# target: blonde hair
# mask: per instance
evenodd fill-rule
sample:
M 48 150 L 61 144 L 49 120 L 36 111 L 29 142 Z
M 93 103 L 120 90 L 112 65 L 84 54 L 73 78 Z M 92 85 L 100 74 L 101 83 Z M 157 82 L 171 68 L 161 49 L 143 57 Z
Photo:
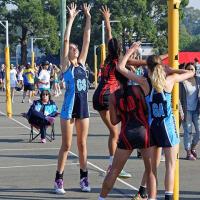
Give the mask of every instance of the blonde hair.
M 155 88 L 157 92 L 161 92 L 163 91 L 166 84 L 166 73 L 162 65 L 162 61 L 160 57 L 158 56 L 149 56 L 147 60 L 147 64 L 150 71 L 150 76 L 149 76 L 153 87 Z

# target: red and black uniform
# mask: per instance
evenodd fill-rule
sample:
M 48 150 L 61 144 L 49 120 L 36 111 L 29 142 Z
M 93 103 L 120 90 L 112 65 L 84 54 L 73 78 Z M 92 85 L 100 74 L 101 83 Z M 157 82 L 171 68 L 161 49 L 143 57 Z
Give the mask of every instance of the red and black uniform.
M 114 92 L 115 96 L 115 104 L 117 109 L 119 110 L 121 119 L 121 129 L 118 142 L 118 148 L 123 149 L 129 150 L 147 148 L 150 146 L 150 137 L 148 121 L 148 109 L 145 100 L 145 96 L 143 91 L 139 85 L 136 85 L 132 86 L 128 86 L 124 90 L 120 89 Z
M 117 60 L 113 60 L 112 63 L 108 64 L 103 68 L 102 67 L 101 76 L 100 82 L 97 88 L 94 93 L 93 98 L 93 106 L 95 110 L 100 111 L 104 110 L 108 110 L 109 102 L 109 95 L 115 91 L 119 88 L 119 84 L 115 76 L 116 66 L 118 61 Z

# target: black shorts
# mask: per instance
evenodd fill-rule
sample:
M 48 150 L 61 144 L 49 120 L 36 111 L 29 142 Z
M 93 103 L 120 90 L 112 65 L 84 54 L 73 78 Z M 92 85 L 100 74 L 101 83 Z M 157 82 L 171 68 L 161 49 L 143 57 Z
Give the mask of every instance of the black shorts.
M 24 85 L 24 91 L 29 91 L 27 90 L 31 91 L 35 90 L 35 88 L 34 84 L 30 84 L 28 85 Z
M 105 87 L 104 86 L 104 85 L 100 83 L 94 93 L 93 98 L 93 108 L 98 111 L 107 110 L 109 109 L 109 103 L 110 89 Z
M 139 149 L 148 148 L 150 145 L 149 139 L 149 135 L 147 129 L 143 126 L 140 126 L 136 127 L 131 127 L 133 128 L 126 127 L 126 129 L 122 132 L 120 133 L 117 146 L 120 149 L 131 150 L 135 149 Z

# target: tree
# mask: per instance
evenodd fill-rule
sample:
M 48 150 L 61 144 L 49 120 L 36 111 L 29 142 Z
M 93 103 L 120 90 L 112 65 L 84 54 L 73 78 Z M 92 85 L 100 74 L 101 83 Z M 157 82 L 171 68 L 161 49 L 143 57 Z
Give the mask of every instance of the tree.
M 192 39 L 191 35 L 188 33 L 186 27 L 183 25 L 181 25 L 180 30 L 180 51 L 184 51 L 191 43 Z
M 188 8 L 185 8 L 184 11 L 184 18 L 182 22 L 187 28 L 188 33 L 192 35 L 196 35 L 200 34 L 200 10 L 196 9 L 195 9 L 192 7 Z
M 183 10 L 183 14 L 184 16 L 182 21 L 181 22 L 180 41 L 180 50 L 191 51 L 199 51 L 198 44 L 200 44 L 200 10 L 189 7 L 191 8 L 184 8 Z
M 45 1 L 43 0 L 29 0 L 25 1 L 21 0 L 6 0 L 0 2 L 0 7 L 8 3 L 11 3 L 17 7 L 17 9 L 10 11 L 6 13 L 5 17 L 11 25 L 10 29 L 12 34 L 18 37 L 10 42 L 15 43 L 20 42 L 21 46 L 21 63 L 26 65 L 27 59 L 27 42 L 30 37 L 39 37 L 48 36 L 48 38 L 44 39 L 43 44 L 48 41 L 48 45 L 45 45 L 45 51 L 48 53 L 57 53 L 59 46 L 59 38 L 57 33 L 58 31 L 58 25 L 57 16 L 53 16 L 50 12 L 52 8 L 58 6 L 58 0 Z M 51 6 L 48 8 L 44 6 Z M 50 9 L 48 13 L 48 9 Z
M 129 44 L 136 40 L 140 40 L 150 42 L 152 43 L 156 51 L 161 54 L 167 52 L 167 22 L 168 24 L 167 15 L 167 0 L 83 0 L 87 3 L 91 3 L 94 7 L 91 9 L 92 19 L 92 28 L 90 48 L 88 58 L 90 66 L 92 64 L 93 56 L 93 46 L 102 43 L 101 38 L 101 31 L 102 17 L 99 10 L 102 5 L 108 5 L 112 13 L 111 20 L 118 20 L 121 22 L 111 24 L 113 28 L 113 36 L 120 40 Z M 9 2 L 17 6 L 18 9 L 5 15 L 9 20 L 12 25 L 11 29 L 14 36 L 18 32 L 17 37 L 22 45 L 22 59 L 25 64 L 26 58 L 27 39 L 32 36 L 40 37 L 46 35 L 50 36 L 46 39 L 38 41 L 39 47 L 48 54 L 58 54 L 59 48 L 58 26 L 59 18 L 59 0 L 29 0 L 25 1 L 21 0 L 5 0 L 0 2 L 0 6 L 2 6 Z M 76 19 L 73 25 L 71 37 L 72 41 L 78 44 L 82 44 L 82 37 L 84 24 L 85 22 L 83 13 L 80 13 Z M 181 0 L 181 18 L 185 15 L 183 8 L 188 4 L 188 0 Z M 79 0 L 73 0 L 78 4 L 78 8 L 81 9 L 83 1 Z M 67 0 L 67 6 L 73 1 Z M 17 40 L 13 40 L 12 42 L 17 42 Z

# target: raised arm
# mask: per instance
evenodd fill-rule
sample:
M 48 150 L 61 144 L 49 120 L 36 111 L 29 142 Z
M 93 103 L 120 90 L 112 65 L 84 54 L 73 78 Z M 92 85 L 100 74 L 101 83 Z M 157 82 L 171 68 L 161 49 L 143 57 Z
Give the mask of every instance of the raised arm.
M 127 51 L 123 58 L 122 58 L 116 68 L 116 69 L 126 77 L 131 80 L 133 80 L 140 84 L 143 82 L 144 78 L 140 76 L 137 76 L 134 71 L 132 71 L 128 70 L 125 66 L 126 66 L 128 60 L 133 53 L 139 48 L 140 44 L 140 42 L 136 42 L 138 43 L 134 43 Z
M 183 74 L 188 70 L 182 69 L 176 69 L 169 66 L 165 66 L 164 65 L 166 74 L 170 75 L 175 73 L 179 74 Z
M 108 42 L 111 38 L 112 40 L 112 35 L 110 21 L 110 17 L 111 15 L 109 7 L 108 9 L 107 6 L 102 6 L 102 10 L 101 8 L 100 10 L 103 15 L 105 22 L 105 24 L 107 35 Z
M 181 82 L 190 78 L 194 76 L 195 74 L 195 70 L 193 71 L 189 70 L 185 70 L 181 69 L 180 70 L 176 70 L 176 73 L 173 74 L 168 76 L 167 79 L 167 81 L 177 83 L 177 82 Z
M 61 63 L 62 71 L 65 71 L 67 68 L 69 64 L 69 60 L 68 56 L 69 50 L 70 37 L 72 25 L 76 16 L 80 11 L 81 10 L 76 10 L 77 7 L 76 4 L 72 3 L 71 5 L 70 3 L 70 7 L 67 6 L 68 11 L 69 15 L 68 21 L 65 32 L 64 37 L 64 45 L 62 57 Z
M 140 60 L 132 58 L 129 58 L 127 62 L 127 64 L 129 64 L 137 67 L 138 66 L 146 66 L 147 64 L 146 60 Z
M 86 19 L 86 23 L 84 31 L 83 40 L 83 44 L 79 59 L 79 62 L 84 65 L 85 64 L 88 52 L 90 40 L 91 28 L 91 17 L 90 13 L 91 5 L 87 5 L 86 3 L 84 4 L 83 5 L 83 9 Z
M 127 51 L 123 58 L 122 58 L 116 68 L 118 71 L 130 80 L 132 80 L 138 83 L 142 88 L 146 96 L 147 93 L 148 95 L 149 89 L 149 85 L 146 78 L 145 78 L 141 76 L 135 75 L 137 74 L 133 71 L 128 70 L 126 67 L 125 67 L 128 60 L 133 53 L 139 48 L 140 44 L 140 42 L 137 42 L 133 44 Z

